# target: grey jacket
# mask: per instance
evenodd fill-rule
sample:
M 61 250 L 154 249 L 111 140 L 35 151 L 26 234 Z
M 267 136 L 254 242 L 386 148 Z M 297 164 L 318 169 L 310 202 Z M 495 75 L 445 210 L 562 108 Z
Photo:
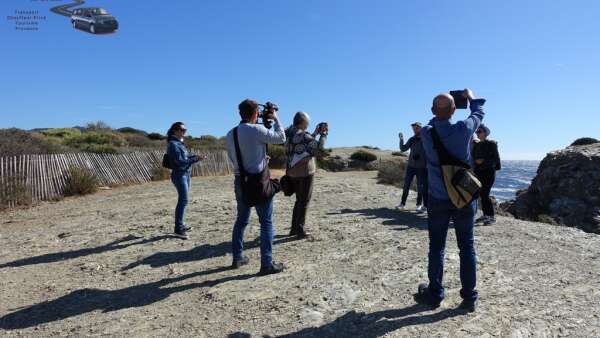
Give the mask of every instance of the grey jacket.
M 420 136 L 413 136 L 404 144 L 402 138 L 400 141 L 400 149 L 403 153 L 410 149 L 410 153 L 409 157 L 408 166 L 415 168 L 426 168 L 426 160 L 421 138 Z

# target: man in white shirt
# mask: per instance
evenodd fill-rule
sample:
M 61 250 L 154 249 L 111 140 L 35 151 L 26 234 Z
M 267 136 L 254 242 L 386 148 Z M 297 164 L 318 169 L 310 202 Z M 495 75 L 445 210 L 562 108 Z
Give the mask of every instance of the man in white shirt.
M 236 128 L 243 167 L 248 174 L 256 174 L 262 172 L 268 165 L 266 144 L 283 144 L 286 140 L 285 132 L 281 126 L 276 112 L 273 112 L 272 118 L 274 122 L 273 129 L 268 129 L 257 123 L 259 112 L 259 104 L 255 101 L 247 99 L 238 104 L 239 112 L 242 120 Z M 236 151 L 234 136 L 234 128 L 226 136 L 228 155 L 234 167 L 235 179 L 234 185 L 237 204 L 237 217 L 233 229 L 232 240 L 233 268 L 237 268 L 248 263 L 249 259 L 243 255 L 243 236 L 250 217 L 251 209 L 244 201 L 242 195 L 242 181 Z M 261 226 L 260 236 L 261 268 L 258 275 L 266 275 L 282 272 L 284 267 L 282 263 L 274 263 L 272 259 L 272 247 L 274 234 L 272 220 L 273 202 L 271 198 L 267 202 L 255 206 Z

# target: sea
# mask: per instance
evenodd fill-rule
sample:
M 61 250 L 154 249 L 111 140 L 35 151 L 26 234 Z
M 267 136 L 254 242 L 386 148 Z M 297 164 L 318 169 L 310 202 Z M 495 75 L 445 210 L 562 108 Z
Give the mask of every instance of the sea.
M 507 201 L 515 198 L 516 191 L 527 188 L 536 174 L 540 161 L 526 160 L 511 160 L 509 161 L 502 161 L 502 166 L 501 170 L 496 172 L 496 178 L 495 183 L 490 193 L 500 202 Z

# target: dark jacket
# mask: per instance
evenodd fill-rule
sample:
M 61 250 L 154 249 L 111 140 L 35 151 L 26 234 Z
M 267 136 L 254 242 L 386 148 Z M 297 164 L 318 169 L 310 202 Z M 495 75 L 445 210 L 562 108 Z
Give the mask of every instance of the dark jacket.
M 178 175 L 191 174 L 192 165 L 199 160 L 195 154 L 190 156 L 185 146 L 182 141 L 171 135 L 168 140 L 167 152 L 172 169 L 172 175 Z
M 472 157 L 475 163 L 475 170 L 483 170 L 488 169 L 501 170 L 501 163 L 499 155 L 497 142 L 492 140 L 486 140 L 482 141 L 474 142 L 472 153 Z M 484 159 L 483 163 L 479 164 L 475 162 L 479 159 Z
M 423 148 L 422 141 L 420 136 L 414 135 L 416 136 L 412 136 L 404 145 L 401 138 L 400 145 L 400 149 L 403 153 L 410 149 L 410 155 L 409 157 L 408 166 L 415 168 L 426 168 L 426 160 L 425 153 Z

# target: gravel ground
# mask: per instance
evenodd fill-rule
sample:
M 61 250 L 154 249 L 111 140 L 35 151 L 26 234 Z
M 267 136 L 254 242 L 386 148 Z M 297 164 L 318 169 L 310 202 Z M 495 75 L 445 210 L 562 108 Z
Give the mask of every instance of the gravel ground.
M 288 337 L 600 337 L 600 236 L 573 229 L 500 217 L 496 226 L 477 228 L 479 308 L 475 314 L 464 314 L 455 309 L 459 302 L 458 254 L 453 231 L 449 232 L 445 276 L 448 295 L 441 308 L 432 311 L 414 304 L 412 296 L 418 283 L 426 281 L 426 261 L 427 243 L 426 218 L 411 211 L 400 212 L 393 209 L 401 193 L 394 187 L 376 184 L 376 172 L 319 173 L 308 221 L 315 238 L 311 241 L 294 241 L 287 238 L 293 200 L 278 194 L 275 204 L 276 243 L 273 256 L 287 265 L 285 273 L 256 278 L 259 267 L 258 224 L 255 213 L 246 234 L 250 264 L 238 270 L 231 270 L 230 239 L 235 210 L 231 177 L 193 179 L 192 198 L 187 215 L 188 224 L 194 228 L 188 241 L 169 238 L 176 192 L 168 181 L 102 191 L 94 195 L 43 204 L 27 210 L 16 210 L 0 214 L 0 336 L 101 336 Z

